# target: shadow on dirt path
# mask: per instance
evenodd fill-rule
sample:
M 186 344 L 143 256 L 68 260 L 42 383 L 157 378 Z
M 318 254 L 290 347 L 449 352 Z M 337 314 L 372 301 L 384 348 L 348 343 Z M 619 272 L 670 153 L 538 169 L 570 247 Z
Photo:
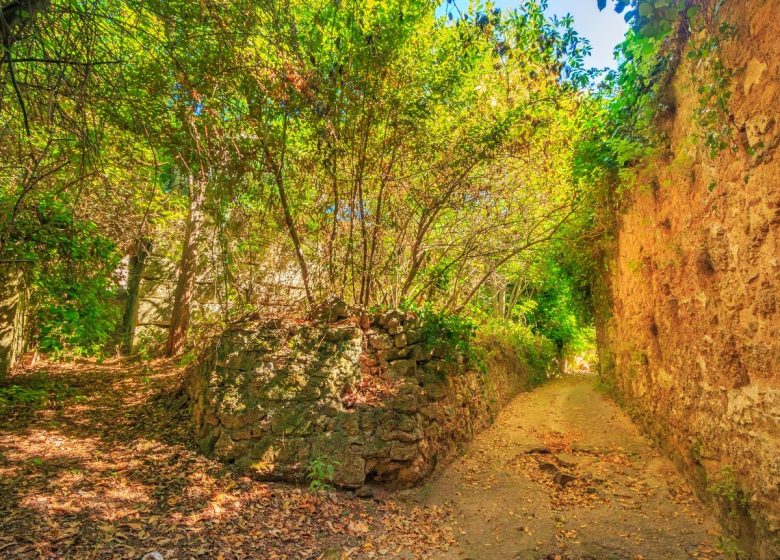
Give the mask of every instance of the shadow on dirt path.
M 705 513 L 669 460 L 662 458 L 630 420 L 614 403 L 596 390 L 596 377 L 580 375 L 559 379 L 532 392 L 520 395 L 501 412 L 495 424 L 477 437 L 467 449 L 465 455 L 448 467 L 436 481 L 419 491 L 418 500 L 427 505 L 444 505 L 454 509 L 458 547 L 438 557 L 450 559 L 622 559 L 639 560 L 722 558 L 714 546 L 721 529 Z

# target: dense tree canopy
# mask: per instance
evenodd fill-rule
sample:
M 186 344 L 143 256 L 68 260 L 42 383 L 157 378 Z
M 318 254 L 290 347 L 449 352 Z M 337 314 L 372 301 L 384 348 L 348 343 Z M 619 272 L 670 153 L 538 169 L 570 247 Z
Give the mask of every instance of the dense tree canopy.
M 575 178 L 575 147 L 584 130 L 580 114 L 592 104 L 582 58 L 590 47 L 573 32 L 571 19 L 549 20 L 538 2 L 528 1 L 508 12 L 478 2 L 464 12 L 423 0 L 267 2 L 90 0 L 15 1 L 6 5 L 0 103 L 2 171 L 0 253 L 3 262 L 22 262 L 32 271 L 36 334 L 40 347 L 93 352 L 109 341 L 121 316 L 122 256 L 132 259 L 153 249 L 179 265 L 168 353 L 184 350 L 196 278 L 205 278 L 213 284 L 220 309 L 197 320 L 214 326 L 249 312 L 298 314 L 332 293 L 363 307 L 413 305 L 474 315 L 495 314 L 514 322 L 544 325 L 530 301 L 553 288 L 543 278 L 570 278 L 542 271 L 552 245 L 573 232 L 568 226 L 588 199 L 587 184 Z

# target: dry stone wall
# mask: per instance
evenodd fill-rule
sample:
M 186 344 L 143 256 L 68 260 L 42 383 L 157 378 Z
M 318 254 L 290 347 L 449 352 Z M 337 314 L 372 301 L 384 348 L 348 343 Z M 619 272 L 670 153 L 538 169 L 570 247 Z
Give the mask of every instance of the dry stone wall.
M 489 422 L 497 407 L 524 385 L 520 358 L 506 359 L 507 354 L 493 353 L 493 374 L 471 371 L 463 357 L 446 345 L 425 342 L 416 316 L 400 312 L 349 317 L 351 311 L 340 301 L 322 309 L 317 321 L 298 324 L 280 320 L 252 321 L 236 325 L 223 334 L 188 372 L 188 388 L 197 440 L 205 452 L 242 467 L 262 478 L 303 482 L 310 464 L 316 460 L 335 466 L 334 484 L 346 488 L 360 488 L 372 483 L 397 488 L 417 484 Z
M 615 250 L 604 279 L 611 309 L 601 312 L 599 333 L 602 373 L 611 381 L 624 404 L 685 468 L 697 485 L 703 498 L 713 504 L 751 558 L 780 559 L 780 244 L 780 60 L 780 9 L 774 1 L 762 0 L 751 2 L 725 2 L 721 17 L 735 26 L 737 36 L 724 44 L 723 59 L 735 72 L 730 107 L 740 150 L 727 150 L 713 159 L 696 135 L 693 114 L 699 103 L 692 80 L 696 62 L 684 60 L 672 84 L 673 115 L 666 124 L 671 143 L 670 151 L 643 170 L 628 209 L 620 218 Z

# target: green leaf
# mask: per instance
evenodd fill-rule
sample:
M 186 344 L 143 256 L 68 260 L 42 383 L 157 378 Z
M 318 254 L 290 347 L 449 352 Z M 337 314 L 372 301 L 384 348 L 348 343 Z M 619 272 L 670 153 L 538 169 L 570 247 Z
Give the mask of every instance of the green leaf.
M 648 2 L 644 2 L 639 5 L 639 14 L 643 17 L 650 17 L 654 15 L 655 11 L 654 6 Z

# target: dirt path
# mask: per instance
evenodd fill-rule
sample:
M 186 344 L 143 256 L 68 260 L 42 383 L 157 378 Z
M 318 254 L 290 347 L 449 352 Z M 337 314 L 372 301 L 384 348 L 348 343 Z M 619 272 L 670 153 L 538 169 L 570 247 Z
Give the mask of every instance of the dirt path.
M 27 393 L 45 396 L 34 408 L 29 404 L 0 413 L 0 559 L 136 559 L 156 551 L 166 560 L 216 558 L 224 560 L 265 559 L 474 559 L 610 559 L 719 558 L 711 547 L 718 526 L 705 524 L 697 504 L 667 461 L 660 459 L 617 407 L 594 390 L 591 378 L 562 379 L 517 398 L 500 415 L 495 425 L 477 438 L 464 454 L 432 484 L 407 494 L 411 504 L 386 495 L 359 501 L 342 492 L 312 494 L 306 488 L 253 481 L 221 464 L 205 458 L 192 448 L 186 413 L 164 396 L 174 394 L 181 371 L 165 363 L 149 365 L 113 361 L 102 364 L 48 364 L 13 377 L 12 382 Z
M 530 393 L 521 395 L 500 413 L 495 425 L 476 438 L 463 457 L 447 468 L 440 478 L 421 490 L 418 498 L 423 504 L 451 506 L 456 520 L 457 548 L 437 557 L 451 559 L 626 559 L 637 560 L 721 558 L 713 546 L 719 534 L 718 526 L 704 516 L 696 500 L 670 462 L 662 458 L 620 409 L 596 390 L 594 377 L 578 376 L 557 380 Z

